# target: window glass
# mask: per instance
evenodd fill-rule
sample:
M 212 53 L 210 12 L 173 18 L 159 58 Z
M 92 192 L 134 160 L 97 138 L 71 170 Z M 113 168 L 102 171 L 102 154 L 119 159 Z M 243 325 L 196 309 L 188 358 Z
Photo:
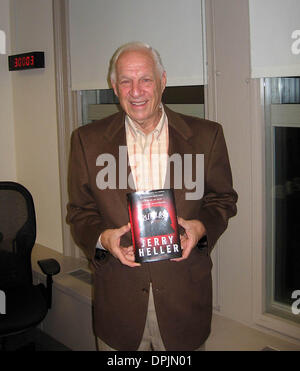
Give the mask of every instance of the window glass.
M 293 293 L 300 289 L 300 157 L 300 77 L 293 78 L 268 78 L 264 80 L 265 92 L 266 142 L 266 210 L 267 232 L 266 237 L 267 241 L 267 311 L 295 321 L 300 322 L 300 315 L 293 314 L 292 305 L 296 299 Z
M 88 124 L 93 121 L 101 119 L 119 111 L 120 109 L 119 102 L 112 89 L 104 89 L 100 90 L 88 90 L 80 91 L 80 105 L 82 125 Z M 167 87 L 164 92 L 162 100 L 169 108 L 177 112 L 199 117 L 204 118 L 204 86 L 200 85 L 193 86 Z

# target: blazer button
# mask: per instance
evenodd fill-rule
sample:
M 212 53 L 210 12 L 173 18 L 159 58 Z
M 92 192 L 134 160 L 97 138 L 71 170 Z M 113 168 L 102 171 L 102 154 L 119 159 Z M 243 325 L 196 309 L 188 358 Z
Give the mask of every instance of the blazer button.
M 101 249 L 97 248 L 96 250 L 95 257 L 97 260 L 101 260 L 101 261 L 105 259 L 107 255 L 107 252 Z
M 149 289 L 145 288 L 144 288 L 141 290 L 145 293 L 149 293 Z
M 100 260 L 104 260 L 105 259 L 107 254 L 104 252 L 103 251 L 100 255 Z

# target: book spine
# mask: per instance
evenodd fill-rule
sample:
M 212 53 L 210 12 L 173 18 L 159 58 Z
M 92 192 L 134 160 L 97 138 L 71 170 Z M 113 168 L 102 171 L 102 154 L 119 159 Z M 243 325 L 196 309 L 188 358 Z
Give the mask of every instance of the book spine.
M 136 251 L 136 243 L 134 233 L 133 223 L 132 212 L 132 208 L 130 199 L 128 199 L 128 207 L 129 219 L 131 227 L 131 231 L 132 241 L 134 252 Z

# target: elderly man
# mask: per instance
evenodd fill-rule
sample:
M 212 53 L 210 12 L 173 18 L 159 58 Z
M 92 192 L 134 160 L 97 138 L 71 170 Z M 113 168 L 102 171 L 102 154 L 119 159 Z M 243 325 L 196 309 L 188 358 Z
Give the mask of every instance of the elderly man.
M 212 309 L 211 261 L 210 253 L 217 240 L 227 227 L 228 219 L 236 214 L 237 195 L 232 186 L 231 172 L 222 127 L 217 123 L 173 112 L 160 102 L 166 85 L 167 77 L 158 52 L 146 44 L 130 43 L 119 48 L 112 59 L 111 70 L 111 83 L 124 111 L 80 128 L 73 132 L 70 165 L 70 201 L 68 205 L 68 221 L 72 225 L 75 239 L 92 259 L 95 270 L 94 289 L 95 296 L 94 311 L 94 326 L 100 350 L 201 350 L 210 332 Z M 174 189 L 179 224 L 184 232 L 181 237 L 182 258 L 140 264 L 135 262 L 125 195 L 133 190 L 120 179 L 120 174 L 125 168 L 130 176 L 135 191 L 174 187 L 174 168 L 168 160 L 174 153 L 180 156 L 204 154 L 204 193 L 200 199 L 188 199 L 185 183 Z M 97 178 L 101 170 L 105 169 L 105 161 L 98 161 L 101 154 L 112 155 L 116 160 L 116 187 L 100 187 Z M 194 161 L 189 170 L 194 180 L 197 169 Z M 125 156 L 120 147 L 127 149 Z

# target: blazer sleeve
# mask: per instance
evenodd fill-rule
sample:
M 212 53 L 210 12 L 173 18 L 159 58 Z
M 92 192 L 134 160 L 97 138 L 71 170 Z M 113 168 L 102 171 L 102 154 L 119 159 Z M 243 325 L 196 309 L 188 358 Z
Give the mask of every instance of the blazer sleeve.
M 234 216 L 237 212 L 236 202 L 237 203 L 238 196 L 235 190 L 233 189 L 231 169 L 226 145 L 222 127 L 221 125 L 217 124 L 217 129 L 212 144 L 208 159 L 205 181 L 205 188 L 200 210 L 199 213 L 199 219 L 204 225 L 206 227 L 208 248 L 211 251 L 216 242 L 227 227 L 229 218 Z
M 89 179 L 88 168 L 85 154 L 81 139 L 79 130 L 78 129 L 73 132 L 71 140 L 71 147 L 69 165 L 69 202 L 67 206 L 67 221 L 71 226 L 73 237 L 76 243 L 85 250 L 88 257 L 92 258 L 94 255 L 97 242 L 100 235 L 104 229 L 103 220 L 96 204 L 89 185 Z

